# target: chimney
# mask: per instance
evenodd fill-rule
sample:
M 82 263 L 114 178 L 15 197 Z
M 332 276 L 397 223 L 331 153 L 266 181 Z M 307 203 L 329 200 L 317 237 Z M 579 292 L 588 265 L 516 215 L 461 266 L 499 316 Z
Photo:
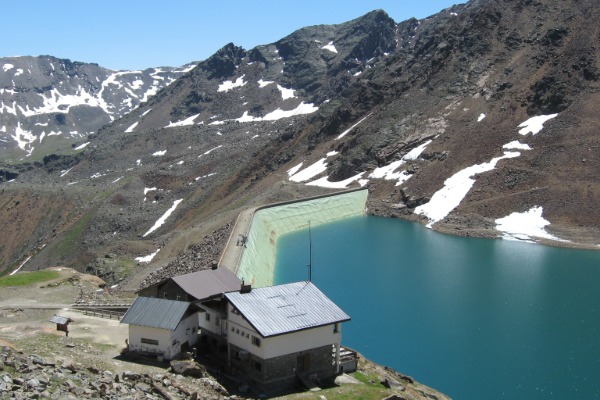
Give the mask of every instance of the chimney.
M 246 285 L 244 282 L 244 280 L 242 280 L 240 292 L 241 294 L 250 293 L 251 291 L 251 284 Z

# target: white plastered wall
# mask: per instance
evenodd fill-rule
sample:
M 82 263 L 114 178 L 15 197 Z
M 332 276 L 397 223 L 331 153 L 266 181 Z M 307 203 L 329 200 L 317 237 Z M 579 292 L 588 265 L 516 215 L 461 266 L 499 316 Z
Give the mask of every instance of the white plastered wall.
M 251 353 L 263 359 L 267 359 L 327 345 L 339 345 L 341 341 L 341 322 L 338 326 L 337 332 L 334 334 L 334 324 L 308 329 L 266 338 L 262 338 L 242 316 L 231 312 L 231 305 L 229 305 L 228 324 L 229 328 L 228 335 L 228 339 L 230 343 Z M 252 335 L 260 338 L 261 342 L 260 346 L 255 346 L 252 342 Z

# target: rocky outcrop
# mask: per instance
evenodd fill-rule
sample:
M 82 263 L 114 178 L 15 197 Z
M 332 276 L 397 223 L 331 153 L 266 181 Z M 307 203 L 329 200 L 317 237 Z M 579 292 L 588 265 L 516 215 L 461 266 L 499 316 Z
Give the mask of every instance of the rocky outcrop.
M 223 399 L 229 395 L 211 376 L 200 377 L 188 383 L 181 382 L 178 376 L 167 373 L 148 374 L 128 371 L 118 373 L 107 370 L 102 371 L 94 367 L 67 360 L 48 358 L 33 354 L 24 354 L 5 346 L 0 353 L 0 398 L 24 399 L 44 398 L 53 399 L 124 399 L 128 398 L 161 399 Z

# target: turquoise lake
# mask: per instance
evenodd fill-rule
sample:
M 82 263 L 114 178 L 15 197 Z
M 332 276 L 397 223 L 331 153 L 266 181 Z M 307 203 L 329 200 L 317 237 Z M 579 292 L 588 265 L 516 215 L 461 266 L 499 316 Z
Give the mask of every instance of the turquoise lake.
M 600 252 L 565 249 L 512 241 L 455 237 L 434 232 L 418 224 L 405 221 L 367 216 L 362 216 L 312 228 L 312 281 L 353 319 L 343 325 L 343 344 L 355 349 L 371 360 L 393 368 L 456 399 L 600 399 Z M 308 230 L 287 234 L 278 241 L 275 284 L 308 279 L 309 245 Z

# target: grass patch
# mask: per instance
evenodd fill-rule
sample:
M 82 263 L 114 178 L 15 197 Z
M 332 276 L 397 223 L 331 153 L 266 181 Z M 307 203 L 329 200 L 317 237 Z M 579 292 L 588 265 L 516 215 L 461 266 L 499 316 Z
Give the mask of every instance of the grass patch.
M 53 255 L 61 260 L 65 260 L 71 256 L 81 241 L 81 239 L 92 218 L 94 210 L 90 210 L 85 214 L 66 231 L 58 244 L 52 251 Z
M 24 286 L 30 285 L 36 283 L 43 282 L 59 278 L 60 276 L 59 272 L 50 270 L 45 270 L 41 271 L 27 272 L 18 273 L 14 275 L 0 278 L 0 287 Z
M 327 400 L 380 400 L 389 396 L 394 393 L 382 385 L 379 381 L 377 374 L 373 373 L 365 373 L 359 370 L 350 375 L 362 383 L 358 384 L 350 383 L 323 388 L 323 390 L 316 392 L 312 392 L 308 391 L 304 392 L 291 394 L 281 398 L 281 400 L 297 400 L 310 399 L 321 400 L 323 395 Z

